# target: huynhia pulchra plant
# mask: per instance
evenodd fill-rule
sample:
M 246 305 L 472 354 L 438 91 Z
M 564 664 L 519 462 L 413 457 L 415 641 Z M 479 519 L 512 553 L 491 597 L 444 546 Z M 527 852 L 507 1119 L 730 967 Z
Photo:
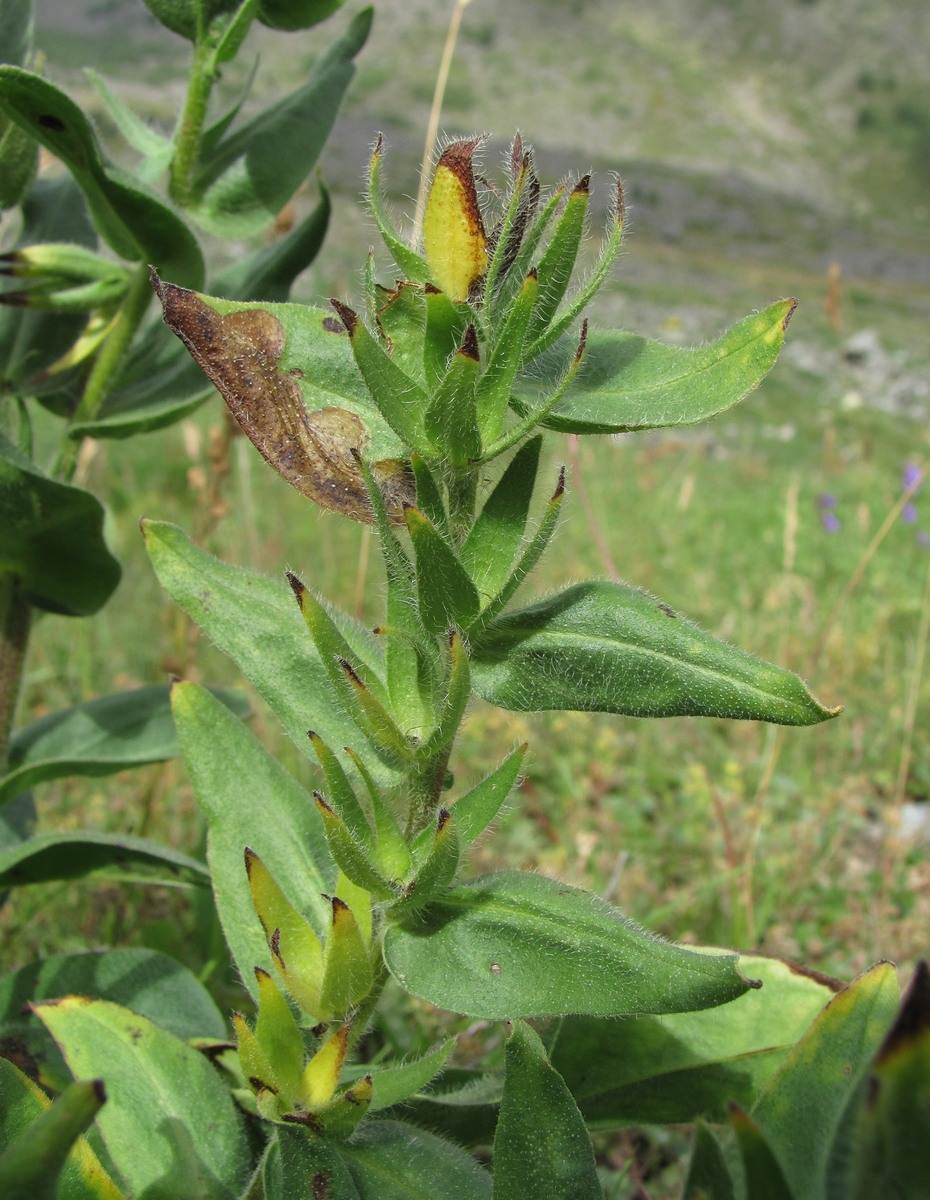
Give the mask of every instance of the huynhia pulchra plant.
M 480 194 L 477 138 L 450 142 L 437 160 L 418 244 L 400 235 L 383 202 L 381 139 L 370 157 L 368 202 L 393 264 L 383 283 L 369 256 L 360 305 L 249 304 L 204 295 L 153 278 L 166 317 L 269 465 L 317 505 L 375 527 L 387 579 L 383 619 L 370 630 L 325 599 L 325 580 L 290 578 L 288 587 L 215 561 L 170 525 L 146 522 L 146 541 L 161 584 L 233 658 L 319 769 L 319 788 L 309 796 L 206 691 L 187 681 L 174 686 L 175 720 L 209 832 L 209 858 L 220 919 L 258 1017 L 235 1016 L 241 1100 L 267 1123 L 269 1195 L 296 1163 L 315 1164 L 327 1179 L 365 1178 L 374 1146 L 411 1171 L 396 1129 L 420 1148 L 423 1170 L 460 1183 L 463 1195 L 490 1195 L 491 1176 L 449 1142 L 422 1131 L 456 1126 L 412 1100 L 444 1066 L 452 1044 L 404 1065 L 375 1066 L 358 1058 L 388 979 L 419 1000 L 467 1017 L 513 1021 L 504 1066 L 473 1113 L 498 1112 L 493 1195 L 517 1195 L 522 1150 L 536 1137 L 558 1141 L 582 1121 L 575 1101 L 526 1018 L 656 1018 L 759 1002 L 756 975 L 738 971 L 736 954 L 682 948 L 646 934 L 597 897 L 533 873 L 505 870 L 470 879 L 464 867 L 469 847 L 493 821 L 519 777 L 527 746 L 519 745 L 463 795 L 452 776 L 454 742 L 472 694 L 510 711 L 581 710 L 644 717 L 698 715 L 808 725 L 833 717 L 796 676 L 714 639 L 656 597 L 625 583 L 590 580 L 522 602 L 515 598 L 551 541 L 566 495 L 565 470 L 538 481 L 542 440 L 558 434 L 603 435 L 698 422 L 727 409 L 755 387 L 774 363 L 796 302 L 784 299 L 740 321 L 716 341 L 695 350 L 668 347 L 633 334 L 590 327 L 583 313 L 610 273 L 623 238 L 624 195 L 618 182 L 600 253 L 582 280 L 575 279 L 590 203 L 588 175 L 544 192 L 529 148 L 516 136 L 509 151 L 505 189 Z M 583 1150 L 563 1149 L 592 1188 L 593 1160 L 586 1136 Z

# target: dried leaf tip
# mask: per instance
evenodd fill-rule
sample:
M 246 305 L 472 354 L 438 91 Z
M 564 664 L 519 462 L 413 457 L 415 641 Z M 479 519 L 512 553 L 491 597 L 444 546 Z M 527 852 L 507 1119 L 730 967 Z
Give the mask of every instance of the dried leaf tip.
M 348 332 L 350 337 L 352 337 L 358 324 L 358 317 L 354 310 L 347 305 L 335 298 L 331 298 L 330 302 Z

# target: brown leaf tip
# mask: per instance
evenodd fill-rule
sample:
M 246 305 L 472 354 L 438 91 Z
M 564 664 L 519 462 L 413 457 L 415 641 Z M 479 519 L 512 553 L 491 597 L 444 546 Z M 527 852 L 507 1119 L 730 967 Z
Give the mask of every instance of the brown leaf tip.
M 591 174 L 587 173 L 578 180 L 573 189 L 573 195 L 588 195 L 590 191 Z
M 789 298 L 790 306 L 783 319 L 782 324 L 782 330 L 785 332 L 798 305 L 799 301 L 795 298 Z
M 358 317 L 354 310 L 347 305 L 332 297 L 330 302 L 336 311 L 340 319 L 348 332 L 350 337 L 354 335 L 358 322 Z
M 553 503 L 560 500 L 564 494 L 565 490 L 566 468 L 562 465 L 559 471 L 559 475 L 556 487 L 549 503 Z
M 302 607 L 302 601 L 306 588 L 300 579 L 292 571 L 286 571 L 286 577 L 297 601 L 298 605 Z
M 469 324 L 465 332 L 462 344 L 460 348 L 460 353 L 476 362 L 479 362 L 479 348 L 476 330 L 473 324 Z

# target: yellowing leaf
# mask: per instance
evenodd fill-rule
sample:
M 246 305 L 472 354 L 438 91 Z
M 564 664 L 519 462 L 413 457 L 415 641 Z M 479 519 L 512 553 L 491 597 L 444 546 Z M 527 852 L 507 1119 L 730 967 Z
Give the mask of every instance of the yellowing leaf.
M 451 143 L 440 157 L 433 177 L 425 212 L 423 234 L 424 249 L 433 282 L 455 302 L 467 300 L 471 287 L 484 275 L 488 265 L 487 240 L 478 204 L 472 161 L 477 139 Z

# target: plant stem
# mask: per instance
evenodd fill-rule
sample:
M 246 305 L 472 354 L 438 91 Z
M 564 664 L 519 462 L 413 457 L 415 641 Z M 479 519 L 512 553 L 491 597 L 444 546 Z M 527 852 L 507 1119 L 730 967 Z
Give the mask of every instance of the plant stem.
M 477 492 L 477 472 L 473 469 L 467 469 L 463 471 L 450 473 L 447 484 L 451 535 L 456 546 L 460 546 L 465 540 L 473 525 Z
M 152 298 L 148 267 L 143 263 L 138 269 L 123 301 L 112 330 L 101 346 L 87 380 L 83 394 L 72 419 L 74 423 L 91 420 L 96 416 L 116 377 L 125 355 Z M 80 439 L 69 439 L 61 451 L 54 472 L 57 478 L 67 481 L 72 479 L 76 468 Z
M 213 47 L 204 39 L 198 39 L 195 47 L 184 108 L 179 121 L 176 137 L 176 149 L 171 165 L 169 191 L 172 200 L 181 207 L 187 207 L 191 202 L 193 190 L 193 181 L 202 131 L 212 87 L 216 77 L 213 59 Z
M 31 606 L 23 596 L 13 575 L 7 574 L 0 577 L 0 774 L 5 773 L 15 711 L 20 692 L 30 628 L 32 611 Z

